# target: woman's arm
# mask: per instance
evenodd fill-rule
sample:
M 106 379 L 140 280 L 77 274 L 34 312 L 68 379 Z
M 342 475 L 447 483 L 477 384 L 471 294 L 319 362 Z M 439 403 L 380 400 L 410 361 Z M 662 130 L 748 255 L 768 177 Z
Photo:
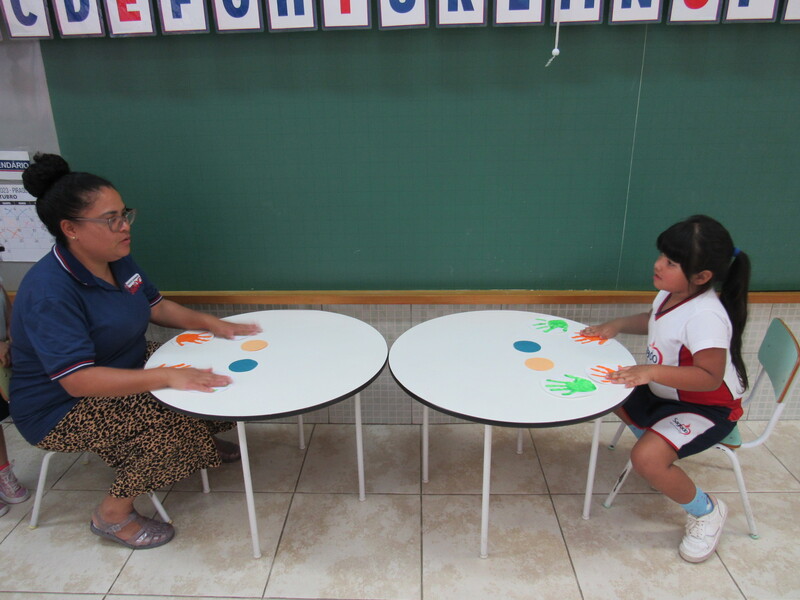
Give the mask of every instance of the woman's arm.
M 212 392 L 213 388 L 226 386 L 232 381 L 228 376 L 214 374 L 210 369 L 178 368 L 124 369 L 105 367 L 86 367 L 58 380 L 64 389 L 73 397 L 94 396 L 122 396 L 166 388 Z
M 215 374 L 209 369 L 180 368 L 124 369 L 105 367 L 86 367 L 58 380 L 64 389 L 73 397 L 94 396 L 121 396 L 166 388 L 212 392 L 213 388 L 227 385 L 232 381 L 229 377 Z M 260 331 L 260 327 L 254 324 L 231 323 L 208 314 L 193 310 L 166 299 L 162 300 L 151 308 L 151 321 L 156 324 L 172 328 L 202 330 L 209 331 L 218 337 L 231 338 L 238 335 L 250 335 Z
M 193 310 L 167 299 L 163 299 L 152 308 L 150 321 L 158 325 L 179 329 L 192 330 L 202 330 L 209 331 L 216 336 L 230 339 L 239 335 L 250 335 L 262 331 L 258 325 L 250 323 L 234 323 L 222 320 L 212 315 Z

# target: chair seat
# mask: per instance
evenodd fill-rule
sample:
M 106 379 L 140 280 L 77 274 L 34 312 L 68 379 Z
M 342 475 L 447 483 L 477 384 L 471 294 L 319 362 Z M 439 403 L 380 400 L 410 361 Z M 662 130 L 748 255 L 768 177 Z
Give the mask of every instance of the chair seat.
M 720 444 L 728 447 L 734 449 L 740 447 L 742 443 L 742 440 L 739 428 L 737 422 L 732 430 L 724 439 L 719 442 Z

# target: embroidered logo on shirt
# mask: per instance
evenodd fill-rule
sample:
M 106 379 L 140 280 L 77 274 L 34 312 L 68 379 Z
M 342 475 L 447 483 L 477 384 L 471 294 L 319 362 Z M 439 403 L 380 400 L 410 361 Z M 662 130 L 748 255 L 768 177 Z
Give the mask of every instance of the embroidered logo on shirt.
M 143 282 L 142 277 L 137 273 L 136 273 L 126 281 L 125 286 L 131 294 L 135 294 Z
M 646 353 L 647 361 L 652 364 L 662 364 L 663 360 L 663 356 L 654 343 L 648 346 Z

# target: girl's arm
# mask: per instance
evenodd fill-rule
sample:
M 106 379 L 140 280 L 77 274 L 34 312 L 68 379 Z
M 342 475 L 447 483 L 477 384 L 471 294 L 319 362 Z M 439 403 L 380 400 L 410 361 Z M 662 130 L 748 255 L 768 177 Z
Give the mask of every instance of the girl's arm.
M 158 325 L 179 329 L 192 330 L 203 330 L 208 331 L 219 337 L 230 339 L 238 335 L 250 335 L 260 332 L 261 328 L 255 324 L 234 323 L 222 320 L 209 314 L 193 310 L 167 299 L 163 299 L 152 308 L 150 321 Z
M 615 319 L 596 326 L 590 326 L 579 332 L 583 335 L 588 336 L 597 336 L 610 339 L 621 333 L 630 334 L 638 334 L 643 335 L 647 334 L 650 312 L 645 312 Z
M 680 390 L 702 392 L 713 391 L 719 388 L 723 381 L 727 357 L 727 350 L 723 348 L 710 348 L 699 351 L 693 355 L 693 366 L 638 365 L 629 367 L 623 367 L 618 371 L 610 375 L 609 379 L 617 383 L 623 384 L 628 388 L 653 382 Z

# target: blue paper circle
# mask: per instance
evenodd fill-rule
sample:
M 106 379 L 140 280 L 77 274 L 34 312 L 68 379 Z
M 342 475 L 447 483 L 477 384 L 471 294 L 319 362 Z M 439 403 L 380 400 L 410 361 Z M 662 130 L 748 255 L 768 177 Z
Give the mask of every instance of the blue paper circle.
M 255 360 L 249 359 L 243 359 L 235 361 L 229 365 L 229 370 L 233 372 L 246 372 L 254 369 L 258 364 Z
M 518 341 L 514 343 L 514 348 L 521 352 L 531 353 L 538 352 L 541 348 L 540 344 L 532 341 L 524 341 Z

